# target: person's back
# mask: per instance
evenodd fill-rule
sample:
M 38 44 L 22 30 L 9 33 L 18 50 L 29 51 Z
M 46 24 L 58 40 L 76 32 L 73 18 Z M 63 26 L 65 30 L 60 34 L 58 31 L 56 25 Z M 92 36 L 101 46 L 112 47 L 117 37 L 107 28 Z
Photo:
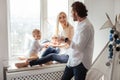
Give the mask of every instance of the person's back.
M 28 53 L 28 57 L 29 57 L 35 54 L 36 56 L 42 48 L 43 46 L 40 44 L 38 40 L 34 40 L 32 43 L 32 44 Z
M 84 54 L 83 59 L 82 61 L 86 68 L 89 69 L 90 69 L 90 68 L 92 64 L 93 51 L 94 47 L 94 32 L 93 25 L 87 20 L 86 19 L 87 25 L 85 25 L 90 27 L 85 28 L 89 30 L 86 30 L 90 32 L 88 32 L 89 34 L 89 39 L 86 46 L 84 50 Z

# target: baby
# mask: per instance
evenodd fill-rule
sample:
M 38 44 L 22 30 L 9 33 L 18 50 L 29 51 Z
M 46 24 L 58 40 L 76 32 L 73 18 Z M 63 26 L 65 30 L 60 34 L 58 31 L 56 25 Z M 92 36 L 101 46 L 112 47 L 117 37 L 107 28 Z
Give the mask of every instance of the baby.
M 69 47 L 68 40 L 69 42 L 68 38 L 63 39 L 63 38 L 55 36 L 52 36 L 51 41 L 47 43 L 45 44 L 47 44 L 47 48 L 43 53 L 41 56 L 42 57 L 48 56 L 46 55 L 53 53 L 51 54 L 55 53 L 53 54 L 59 54 L 60 50 L 61 47 L 65 47 L 65 48 Z
M 58 46 L 60 43 L 59 42 L 59 38 L 56 36 L 52 36 L 51 41 L 46 43 L 45 43 L 47 47 L 45 51 L 44 49 L 43 55 L 42 53 L 41 57 L 44 57 L 48 55 L 49 54 L 53 53 L 58 54 L 60 50 L 58 47 Z

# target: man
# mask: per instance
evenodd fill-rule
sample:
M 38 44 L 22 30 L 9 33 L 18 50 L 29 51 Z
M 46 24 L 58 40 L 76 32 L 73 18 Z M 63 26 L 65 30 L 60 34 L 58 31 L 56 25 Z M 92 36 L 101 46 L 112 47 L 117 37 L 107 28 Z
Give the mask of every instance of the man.
M 75 80 L 85 80 L 85 78 L 86 74 L 92 63 L 92 59 L 94 44 L 94 30 L 92 25 L 87 18 L 87 12 L 88 12 L 85 6 L 82 2 L 77 1 L 72 4 L 72 14 L 73 20 L 78 22 L 77 26 L 75 28 L 74 34 L 70 47 L 67 52 L 69 55 L 69 57 L 65 70 L 61 80 L 71 80 L 71 79 L 74 75 Z

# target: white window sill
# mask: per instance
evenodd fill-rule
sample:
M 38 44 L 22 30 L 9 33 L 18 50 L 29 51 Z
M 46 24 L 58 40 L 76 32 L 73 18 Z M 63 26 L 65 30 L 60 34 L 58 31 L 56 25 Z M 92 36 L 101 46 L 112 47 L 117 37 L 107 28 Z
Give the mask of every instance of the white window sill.
M 43 66 L 38 65 L 31 67 L 18 68 L 15 67 L 14 69 L 13 67 L 11 68 L 12 67 L 7 68 L 7 72 L 10 73 L 16 72 L 27 71 L 32 70 L 43 69 L 50 68 L 59 67 L 57 68 L 61 67 L 65 67 L 67 65 L 64 63 L 60 64 L 62 63 L 57 63 L 59 64 L 55 64 L 45 65 L 41 65 Z

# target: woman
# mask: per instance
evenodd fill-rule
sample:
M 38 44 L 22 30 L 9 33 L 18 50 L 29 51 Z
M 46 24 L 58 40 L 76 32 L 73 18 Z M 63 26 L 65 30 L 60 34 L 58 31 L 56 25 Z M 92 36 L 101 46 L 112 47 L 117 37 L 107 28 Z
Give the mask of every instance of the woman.
M 36 60 L 33 60 L 29 62 L 20 64 L 20 65 L 25 66 L 31 65 L 30 66 L 43 64 L 48 62 L 51 61 L 56 61 L 62 63 L 67 63 L 69 57 L 68 54 L 65 53 L 65 52 L 68 48 L 72 39 L 74 31 L 73 32 L 73 27 L 68 23 L 66 14 L 64 12 L 60 12 L 58 16 L 57 24 L 56 35 L 57 36 L 58 36 L 61 42 L 60 41 L 60 45 L 56 46 L 60 48 L 60 52 L 57 54 L 56 55 L 54 50 L 54 52 L 50 52 L 51 51 L 53 51 L 49 49 L 49 52 L 49 53 L 46 54 L 46 53 L 43 54 L 47 55 L 43 57 Z M 63 29 L 62 31 L 59 31 L 59 26 L 58 28 L 59 24 L 60 23 Z
M 56 35 L 57 38 L 58 36 L 61 40 L 62 41 L 66 41 L 68 38 L 69 43 L 68 41 L 69 45 L 71 41 L 73 36 L 74 31 L 73 27 L 67 20 L 67 16 L 65 12 L 60 12 L 57 17 L 57 23 L 56 32 L 54 36 Z M 45 57 L 43 55 L 45 55 L 45 56 L 49 54 L 51 53 L 55 53 L 59 54 L 56 52 L 59 52 L 59 49 L 58 51 L 50 47 L 50 49 L 49 47 L 46 51 L 45 50 L 43 54 L 42 57 Z M 60 30 L 60 27 L 62 27 L 62 30 Z M 60 23 L 60 24 L 59 25 L 59 23 Z
M 56 31 L 56 35 L 61 37 L 65 39 L 66 38 L 68 38 L 71 42 L 74 32 L 73 26 L 67 21 L 67 16 L 65 12 L 60 12 L 57 19 L 57 24 Z M 60 31 L 60 27 L 59 27 L 61 24 L 62 28 L 62 31 Z M 60 23 L 60 24 L 59 24 L 59 23 Z

